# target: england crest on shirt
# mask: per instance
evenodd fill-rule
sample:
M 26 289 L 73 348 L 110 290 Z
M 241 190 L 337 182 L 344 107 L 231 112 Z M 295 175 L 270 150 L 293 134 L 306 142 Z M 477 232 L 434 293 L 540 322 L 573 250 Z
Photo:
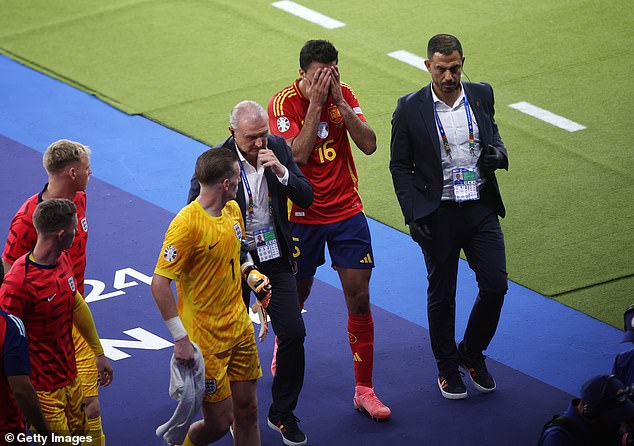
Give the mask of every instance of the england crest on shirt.
M 68 279 L 68 283 L 72 292 L 74 293 L 76 291 L 76 287 L 73 276 L 70 276 Z
M 88 226 L 86 217 L 83 217 L 81 221 L 81 226 L 84 232 L 88 232 Z
M 323 139 L 327 137 L 329 133 L 328 123 L 326 122 L 320 122 L 318 126 L 317 132 L 318 138 Z
M 217 388 L 217 383 L 216 379 L 208 379 L 206 380 L 205 381 L 205 392 L 208 394 L 213 394 L 216 392 Z
M 284 116 L 280 116 L 277 120 L 277 127 L 279 132 L 286 132 L 290 127 L 290 122 L 288 118 Z

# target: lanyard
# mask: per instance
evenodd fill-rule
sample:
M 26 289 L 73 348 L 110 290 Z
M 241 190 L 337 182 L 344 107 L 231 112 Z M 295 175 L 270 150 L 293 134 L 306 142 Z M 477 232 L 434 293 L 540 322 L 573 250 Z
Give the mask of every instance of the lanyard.
M 473 129 L 473 124 L 472 117 L 470 112 L 470 108 L 466 91 L 464 94 L 464 107 L 466 114 L 469 136 L 469 149 L 472 156 L 475 157 L 475 141 Z M 437 112 L 436 102 L 434 102 L 434 113 L 437 124 L 441 137 L 443 144 L 444 149 L 446 153 L 450 159 L 452 158 L 451 153 L 451 149 L 444 128 Z
M 247 207 L 249 215 L 252 215 L 254 212 L 254 201 L 252 192 L 248 181 L 247 176 L 242 165 L 242 162 L 239 162 L 240 172 L 243 184 L 247 193 L 248 199 Z M 268 194 L 268 201 L 269 215 L 272 215 L 272 202 L 270 192 Z

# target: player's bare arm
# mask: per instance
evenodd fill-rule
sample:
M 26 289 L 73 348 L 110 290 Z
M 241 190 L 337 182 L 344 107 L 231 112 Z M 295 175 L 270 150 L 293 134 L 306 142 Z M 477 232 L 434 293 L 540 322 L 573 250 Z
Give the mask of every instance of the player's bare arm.
M 287 141 L 292 150 L 295 162 L 299 165 L 305 165 L 308 161 L 311 154 L 314 148 L 317 137 L 317 131 L 323 107 L 327 100 L 330 88 L 331 74 L 329 69 L 323 68 L 316 71 L 312 80 L 305 76 L 301 81 L 306 87 L 306 93 L 309 100 L 309 105 L 302 128 L 297 136 Z
M 344 98 L 341 89 L 340 76 L 337 65 L 330 67 L 331 73 L 331 78 L 330 93 L 342 116 L 349 134 L 357 147 L 366 155 L 370 155 L 376 151 L 376 136 L 374 132 L 367 123 L 363 122 Z
M 14 398 L 18 406 L 31 425 L 42 435 L 49 435 L 51 431 L 42 413 L 38 397 L 28 375 L 18 375 L 14 376 L 8 376 L 7 380 Z
M 193 366 L 194 362 L 194 348 L 180 320 L 178 313 L 174 294 L 170 286 L 171 280 L 158 274 L 154 274 L 151 283 L 151 292 L 161 314 L 174 338 L 174 356 L 176 360 L 188 366 Z

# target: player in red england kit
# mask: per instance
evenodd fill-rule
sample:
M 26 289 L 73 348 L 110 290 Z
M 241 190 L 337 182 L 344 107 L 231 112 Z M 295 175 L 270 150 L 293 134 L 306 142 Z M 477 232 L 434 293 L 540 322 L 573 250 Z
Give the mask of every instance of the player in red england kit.
M 98 378 L 102 385 L 108 385 L 112 378 L 112 369 L 103 352 L 90 311 L 84 300 L 77 290 L 70 257 L 66 251 L 73 243 L 77 224 L 76 207 L 72 201 L 65 199 L 48 199 L 38 205 L 33 214 L 33 223 L 37 231 L 37 241 L 32 251 L 16 260 L 6 275 L 0 289 L 0 307 L 23 320 L 27 333 L 30 357 L 33 368 L 30 378 L 37 393 L 43 413 L 52 431 L 62 435 L 82 435 L 89 434 L 84 411 L 84 399 L 81 383 L 78 379 L 72 331 L 73 324 L 91 348 L 99 371 Z M 93 441 L 100 445 L 100 438 Z
M 314 201 L 310 208 L 304 209 L 293 204 L 290 215 L 298 265 L 297 284 L 301 307 L 310 293 L 317 267 L 323 264 L 326 244 L 341 282 L 348 309 L 348 335 L 353 357 L 356 383 L 355 395 L 353 400 L 355 408 L 367 411 L 373 419 L 387 420 L 392 412 L 376 396 L 372 383 L 374 326 L 369 301 L 369 280 L 374 266 L 370 235 L 358 189 L 358 179 L 348 134 L 363 153 L 369 155 L 376 151 L 376 135 L 367 123 L 352 88 L 340 81 L 338 66 L 338 52 L 330 42 L 322 40 L 311 40 L 306 43 L 300 53 L 300 78 L 274 96 L 268 104 L 270 131 L 285 138 L 291 148 L 295 160 L 314 188 Z
M 33 213 L 38 203 L 53 198 L 68 198 L 76 204 L 78 221 L 75 240 L 68 250 L 73 263 L 73 272 L 79 294 L 84 295 L 84 275 L 86 264 L 86 249 L 88 234 L 88 226 L 86 216 L 86 195 L 85 190 L 92 171 L 90 167 L 90 149 L 76 141 L 60 140 L 51 144 L 44 153 L 43 163 L 48 175 L 48 182 L 41 192 L 29 198 L 18 211 L 12 221 L 2 257 L 5 274 L 18 258 L 34 248 L 37 236 L 32 220 Z M 82 380 L 83 392 L 86 399 L 86 413 L 94 443 L 100 438 L 101 444 L 105 444 L 102 427 L 98 397 L 98 381 L 94 355 L 89 347 L 74 328 L 73 333 L 78 371 Z

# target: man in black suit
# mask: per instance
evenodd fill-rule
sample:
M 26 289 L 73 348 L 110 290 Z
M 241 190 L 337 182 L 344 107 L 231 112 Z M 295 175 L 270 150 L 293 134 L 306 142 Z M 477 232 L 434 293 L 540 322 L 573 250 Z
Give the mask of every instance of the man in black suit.
M 438 385 L 442 395 L 449 399 L 467 398 L 467 392 L 458 369 L 459 365 L 466 369 L 473 384 L 480 392 L 492 392 L 497 385 L 487 368 L 482 352 L 487 348 L 496 331 L 507 286 L 507 277 L 504 240 L 498 217 L 506 215 L 495 175 L 496 168 L 508 169 L 508 156 L 494 119 L 494 98 L 491 86 L 484 83 L 460 82 L 464 59 L 461 45 L 456 37 L 444 33 L 431 38 L 428 44 L 426 65 L 433 82 L 420 90 L 400 98 L 392 119 L 391 153 L 390 168 L 397 197 L 412 237 L 422 247 L 428 274 L 428 316 L 431 345 L 439 370 Z M 461 248 L 475 274 L 479 290 L 462 342 L 457 347 L 455 339 L 455 305 L 458 262 Z
M 254 101 L 243 101 L 236 105 L 231 113 L 229 130 L 232 134 L 221 146 L 236 150 L 240 163 L 241 177 L 236 198 L 243 214 L 249 251 L 257 268 L 270 279 L 272 294 L 267 310 L 277 337 L 276 370 L 272 387 L 273 402 L 269 410 L 268 425 L 281 433 L 285 444 L 301 446 L 307 443 L 306 437 L 299 427 L 294 412 L 303 383 L 305 364 L 304 348 L 305 328 L 301 313 L 294 274 L 296 270 L 287 207 L 287 197 L 305 209 L 313 202 L 313 188 L 294 162 L 291 151 L 283 138 L 269 134 L 267 111 Z M 188 197 L 190 203 L 199 193 L 199 184 L 194 175 Z M 248 308 L 251 289 L 243 285 L 243 297 Z

